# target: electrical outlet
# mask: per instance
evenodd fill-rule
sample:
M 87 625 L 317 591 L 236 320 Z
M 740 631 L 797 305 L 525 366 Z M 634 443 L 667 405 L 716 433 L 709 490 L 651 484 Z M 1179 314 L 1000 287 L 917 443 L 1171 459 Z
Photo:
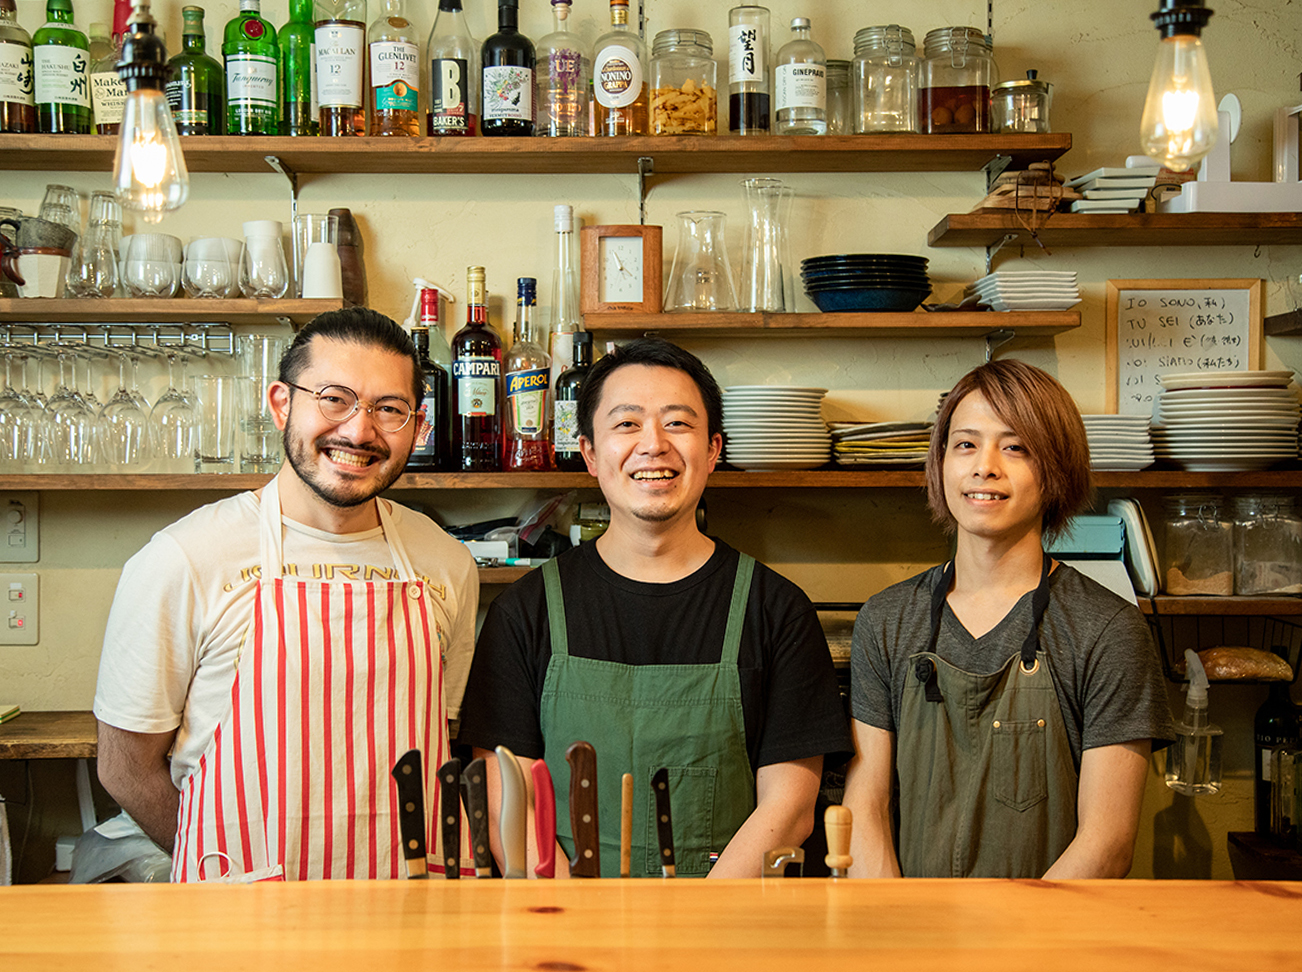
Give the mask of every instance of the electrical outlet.
M 0 645 L 36 645 L 38 641 L 38 575 L 34 573 L 0 573 Z
M 23 492 L 0 493 L 0 563 L 25 563 L 38 561 L 39 557 L 39 492 Z

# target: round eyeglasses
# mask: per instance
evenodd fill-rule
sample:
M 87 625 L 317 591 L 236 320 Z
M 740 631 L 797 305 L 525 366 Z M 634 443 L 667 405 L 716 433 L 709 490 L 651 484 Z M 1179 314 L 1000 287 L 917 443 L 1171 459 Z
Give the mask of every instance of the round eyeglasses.
M 376 427 L 386 432 L 397 432 L 404 428 L 412 418 L 413 408 L 402 398 L 386 397 L 372 403 L 363 404 L 352 389 L 341 385 L 329 385 L 317 391 L 289 382 L 284 383 L 290 387 L 311 395 L 315 398 L 320 411 L 324 418 L 333 423 L 342 423 L 348 420 L 362 407 L 367 411 Z

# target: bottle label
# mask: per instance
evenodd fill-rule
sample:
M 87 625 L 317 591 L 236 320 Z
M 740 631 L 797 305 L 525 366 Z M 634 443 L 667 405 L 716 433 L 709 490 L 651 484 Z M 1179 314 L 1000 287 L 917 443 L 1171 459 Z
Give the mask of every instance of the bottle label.
M 225 61 L 228 104 L 234 105 L 275 109 L 277 105 L 277 58 L 262 55 L 241 52 L 227 55 Z
M 483 70 L 483 120 L 533 120 L 533 71 L 528 68 L 513 66 L 485 66 Z
M 508 373 L 506 381 L 507 406 L 511 420 L 511 425 L 516 435 L 536 436 L 545 429 L 545 411 L 549 381 L 548 368 Z
M 437 429 L 440 418 L 438 412 L 439 404 L 437 396 L 428 393 L 421 401 L 418 411 L 419 422 L 411 455 L 413 457 L 434 455 L 437 451 L 438 441 Z M 426 384 L 427 393 L 431 391 L 427 382 Z
M 121 124 L 127 91 L 124 83 L 116 72 L 102 72 L 90 76 L 93 111 L 96 125 Z
M 318 118 L 320 105 L 316 56 L 315 35 L 309 47 L 310 81 L 310 116 L 313 120 Z
M 318 96 L 320 108 L 362 108 L 363 53 L 365 44 L 363 27 L 349 23 L 329 23 L 315 27 Z
M 580 52 L 572 49 L 556 49 L 547 56 L 547 90 L 552 102 L 576 102 L 585 84 L 582 69 L 582 58 Z
M 88 56 L 86 51 L 71 47 L 56 45 L 43 45 L 35 49 L 35 101 L 39 104 L 61 104 L 89 108 Z
M 767 81 L 767 69 L 764 59 L 764 39 L 758 26 L 742 24 L 729 26 L 729 79 L 731 83 L 758 82 L 762 83 Z
M 557 400 L 555 404 L 554 441 L 554 451 L 558 453 L 579 453 L 578 404 L 576 400 L 566 401 Z
M 34 105 L 34 57 L 32 49 L 24 44 L 0 42 L 0 101 L 29 105 Z
M 457 389 L 457 409 L 459 417 L 493 417 L 496 413 L 496 388 L 501 373 L 499 360 L 491 357 L 470 357 L 458 359 L 452 363 L 453 378 Z
M 467 63 L 465 59 L 436 58 L 431 61 L 430 112 L 431 134 L 468 134 L 467 75 Z
M 643 79 L 642 65 L 635 52 L 628 47 L 620 45 L 608 45 L 598 54 L 594 68 L 594 94 L 599 104 L 606 108 L 622 108 L 633 104 L 641 94 Z
M 803 108 L 826 110 L 826 70 L 824 66 L 810 63 L 779 64 L 775 69 L 775 110 Z
M 404 41 L 380 41 L 370 45 L 371 81 L 373 96 L 373 105 L 376 110 L 395 110 L 416 111 L 418 107 L 419 50 L 417 45 Z

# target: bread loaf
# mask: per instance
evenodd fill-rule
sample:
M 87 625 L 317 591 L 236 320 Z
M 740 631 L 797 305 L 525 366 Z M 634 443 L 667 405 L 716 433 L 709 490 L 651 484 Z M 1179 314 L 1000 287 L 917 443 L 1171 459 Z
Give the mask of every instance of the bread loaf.
M 1279 656 L 1267 651 L 1244 647 L 1219 646 L 1197 652 L 1209 681 L 1253 680 L 1258 681 L 1292 681 L 1293 673 L 1288 663 Z

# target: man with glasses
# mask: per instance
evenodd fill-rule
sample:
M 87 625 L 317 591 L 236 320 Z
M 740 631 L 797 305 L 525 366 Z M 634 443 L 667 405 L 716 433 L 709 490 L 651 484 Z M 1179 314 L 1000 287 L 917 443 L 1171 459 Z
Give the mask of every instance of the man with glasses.
M 107 790 L 158 845 L 171 854 L 173 881 L 399 877 L 398 797 L 389 772 L 406 750 L 422 751 L 428 820 L 436 769 L 448 756 L 448 718 L 456 718 L 472 652 L 478 592 L 473 558 L 428 518 L 377 497 L 401 475 L 418 431 L 424 382 L 412 341 L 393 321 L 368 309 L 352 308 L 320 315 L 295 337 L 267 394 L 274 418 L 284 437 L 285 464 L 268 485 L 201 508 L 157 534 L 123 569 L 107 628 L 94 710 L 99 722 L 99 775 Z M 440 848 L 429 842 L 430 870 L 442 870 Z

